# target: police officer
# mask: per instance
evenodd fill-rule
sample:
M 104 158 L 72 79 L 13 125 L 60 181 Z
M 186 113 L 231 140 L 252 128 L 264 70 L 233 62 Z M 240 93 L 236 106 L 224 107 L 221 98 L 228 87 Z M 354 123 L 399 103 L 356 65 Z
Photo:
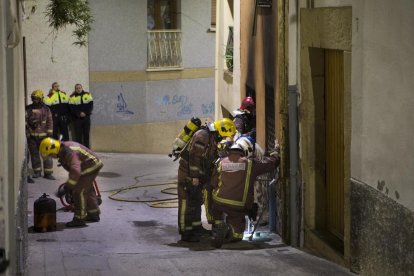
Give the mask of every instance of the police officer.
M 220 161 L 213 175 L 213 185 L 216 184 L 213 190 L 213 203 L 212 212 L 214 219 L 212 245 L 219 249 L 224 242 L 233 242 L 242 240 L 245 227 L 245 216 L 249 214 L 253 208 L 254 190 L 254 182 L 257 176 L 275 170 L 279 162 L 279 148 L 276 141 L 275 151 L 271 153 L 269 157 L 266 157 L 261 160 L 251 158 L 254 151 L 254 144 L 249 137 L 241 137 L 232 145 L 229 151 L 229 155 Z M 227 223 L 223 220 L 224 214 L 226 214 Z
M 88 148 L 90 148 L 90 129 L 91 123 L 90 116 L 92 112 L 93 108 L 93 101 L 92 94 L 84 91 L 81 84 L 75 84 L 75 91 L 71 94 L 69 104 L 71 114 L 73 119 L 74 129 L 74 140 L 79 143 L 82 144 Z
M 41 160 L 39 152 L 39 146 L 42 139 L 52 136 L 52 128 L 53 124 L 52 119 L 52 114 L 50 110 L 43 102 L 43 91 L 39 90 L 34 90 L 31 95 L 32 103 L 26 107 L 26 133 L 31 160 L 32 168 L 34 173 L 33 178 L 37 178 L 41 176 L 42 168 Z M 44 178 L 54 180 L 53 174 L 53 162 L 51 158 L 46 158 L 43 163 Z
M 40 145 L 40 152 L 43 158 L 51 157 L 58 159 L 63 168 L 69 172 L 68 180 L 59 189 L 56 195 L 60 198 L 71 190 L 74 204 L 74 216 L 72 221 L 66 223 L 66 227 L 78 227 L 85 226 L 86 221 L 92 222 L 96 222 L 100 221 L 100 211 L 97 196 L 94 188 L 93 183 L 103 165 L 101 161 L 94 152 L 79 143 L 71 141 L 66 141 L 62 142 L 51 138 L 44 138 Z
M 53 138 L 58 139 L 61 134 L 63 141 L 69 141 L 68 123 L 69 125 L 69 96 L 65 92 L 61 91 L 57 82 L 52 83 L 52 88 L 49 93 L 45 98 L 44 103 L 51 109 L 53 118 Z
M 213 222 L 212 217 L 209 213 L 210 208 L 209 203 L 210 202 L 208 188 L 215 162 L 218 158 L 217 151 L 217 143 L 226 137 L 233 137 L 236 131 L 233 121 L 227 118 L 223 119 L 217 120 L 213 123 L 208 123 L 206 127 L 199 129 L 193 136 L 189 142 L 188 146 L 183 150 L 179 163 L 178 176 L 178 198 L 179 202 L 178 215 L 178 221 L 179 231 L 182 241 L 193 242 L 198 242 L 203 231 L 201 223 L 201 206 L 203 203 L 203 194 L 204 196 L 204 201 L 208 222 Z

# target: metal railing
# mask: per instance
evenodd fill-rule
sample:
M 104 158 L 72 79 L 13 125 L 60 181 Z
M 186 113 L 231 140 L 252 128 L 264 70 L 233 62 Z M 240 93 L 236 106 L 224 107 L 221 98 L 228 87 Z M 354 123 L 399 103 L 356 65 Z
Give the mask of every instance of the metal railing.
M 148 45 L 147 56 L 147 70 L 150 71 L 175 70 L 183 69 L 182 67 L 181 44 L 181 30 L 153 30 L 147 32 L 148 34 L 147 41 Z

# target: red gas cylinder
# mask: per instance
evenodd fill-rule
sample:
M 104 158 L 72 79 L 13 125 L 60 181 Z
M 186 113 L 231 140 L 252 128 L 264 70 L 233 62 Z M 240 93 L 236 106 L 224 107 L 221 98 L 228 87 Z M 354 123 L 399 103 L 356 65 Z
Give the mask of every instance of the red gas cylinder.
M 45 193 L 34 202 L 34 231 L 39 232 L 56 231 L 56 201 L 50 198 Z

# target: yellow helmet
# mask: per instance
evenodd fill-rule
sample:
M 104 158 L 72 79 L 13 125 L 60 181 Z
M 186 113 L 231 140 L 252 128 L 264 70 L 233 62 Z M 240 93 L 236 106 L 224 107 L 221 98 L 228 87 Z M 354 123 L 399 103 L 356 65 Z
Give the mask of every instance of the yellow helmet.
M 39 149 L 41 155 L 44 159 L 48 157 L 48 156 L 52 154 L 56 155 L 59 153 L 60 147 L 60 141 L 56 140 L 52 138 L 48 137 L 43 139 L 40 144 Z
M 214 123 L 214 127 L 221 137 L 233 137 L 236 132 L 236 127 L 234 123 L 231 119 L 227 118 L 223 118 L 223 119 L 216 120 Z
M 36 90 L 31 93 L 31 97 L 36 97 L 42 99 L 43 99 L 43 91 L 41 90 Z

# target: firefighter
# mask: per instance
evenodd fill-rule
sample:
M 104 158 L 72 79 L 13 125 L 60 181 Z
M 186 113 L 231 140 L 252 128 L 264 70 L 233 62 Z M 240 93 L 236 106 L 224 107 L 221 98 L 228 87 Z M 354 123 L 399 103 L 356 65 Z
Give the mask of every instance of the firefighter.
M 178 221 L 179 231 L 182 241 L 195 242 L 200 241 L 200 237 L 205 231 L 201 224 L 201 206 L 204 201 L 208 222 L 213 222 L 212 217 L 209 211 L 211 208 L 209 205 L 210 199 L 209 190 L 211 175 L 215 162 L 218 158 L 217 151 L 217 146 L 218 142 L 227 137 L 233 137 L 236 131 L 234 123 L 231 119 L 225 118 L 217 120 L 213 123 L 209 123 L 194 133 L 188 145 L 181 154 L 181 158 L 179 162 L 178 177 L 178 198 L 179 202 L 178 215 Z
M 250 214 L 253 209 L 254 190 L 253 185 L 257 176 L 275 170 L 279 162 L 279 147 L 277 141 L 275 151 L 261 160 L 252 158 L 251 157 L 254 151 L 254 144 L 249 137 L 241 137 L 231 146 L 228 156 L 220 161 L 214 174 L 212 183 L 217 184 L 213 189 L 213 201 L 212 212 L 214 219 L 212 245 L 217 248 L 220 248 L 224 242 L 234 242 L 242 240 L 245 227 L 245 216 Z M 227 215 L 225 223 L 224 218 L 224 214 Z
M 237 136 L 247 136 L 251 137 L 255 140 L 256 132 L 256 122 L 255 105 L 254 101 L 252 97 L 248 96 L 243 99 L 240 108 L 233 112 L 234 116 L 234 121 L 238 133 Z
M 52 119 L 52 114 L 50 110 L 43 102 L 43 91 L 39 90 L 34 90 L 31 95 L 32 103 L 26 107 L 26 133 L 31 160 L 32 168 L 34 173 L 32 177 L 37 178 L 41 176 L 42 168 L 41 160 L 39 152 L 39 146 L 42 139 L 52 136 L 52 128 L 53 124 Z M 51 158 L 47 158 L 43 160 L 44 178 L 54 180 L 53 174 L 53 162 Z
M 72 192 L 74 207 L 74 216 L 72 221 L 66 223 L 66 227 L 78 227 L 85 226 L 85 222 L 96 222 L 100 221 L 100 212 L 97 197 L 93 185 L 93 183 L 103 165 L 101 161 L 94 152 L 79 143 L 71 141 L 65 141 L 61 142 L 51 138 L 44 138 L 40 145 L 40 152 L 43 158 L 51 157 L 59 159 L 59 163 L 69 172 L 68 180 L 59 189 L 56 196 L 61 197 L 67 193 Z
M 53 118 L 53 139 L 59 139 L 59 136 L 62 135 L 62 141 L 69 141 L 69 134 L 68 129 L 70 112 L 69 111 L 69 96 L 65 92 L 61 91 L 57 82 L 52 83 L 52 88 L 49 93 L 45 98 L 45 104 L 51 109 Z
M 88 148 L 90 148 L 90 129 L 91 123 L 90 116 L 92 112 L 93 108 L 93 101 L 92 94 L 84 91 L 81 84 L 75 84 L 75 91 L 71 94 L 69 102 L 69 106 L 73 121 L 74 127 L 74 140 L 79 143 L 82 144 Z

